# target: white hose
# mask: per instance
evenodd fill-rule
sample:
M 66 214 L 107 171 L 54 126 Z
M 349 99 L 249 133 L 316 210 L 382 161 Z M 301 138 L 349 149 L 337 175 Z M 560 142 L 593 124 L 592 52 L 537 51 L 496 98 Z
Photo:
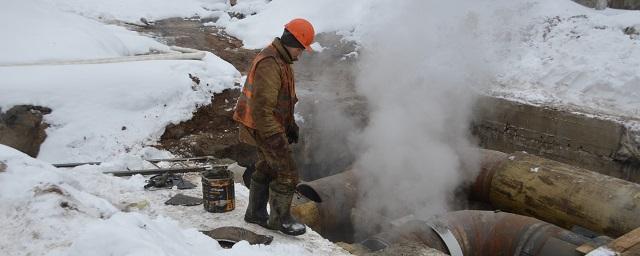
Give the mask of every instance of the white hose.
M 28 63 L 6 64 L 0 64 L 0 67 L 19 66 L 27 66 L 50 65 L 71 65 L 94 64 L 120 63 L 123 62 L 144 61 L 155 60 L 202 60 L 205 56 L 205 52 L 195 50 L 186 48 L 181 48 L 181 50 L 193 50 L 192 52 L 182 53 L 171 53 L 161 54 L 147 55 L 131 56 L 111 58 L 80 60 L 52 61 L 42 62 Z

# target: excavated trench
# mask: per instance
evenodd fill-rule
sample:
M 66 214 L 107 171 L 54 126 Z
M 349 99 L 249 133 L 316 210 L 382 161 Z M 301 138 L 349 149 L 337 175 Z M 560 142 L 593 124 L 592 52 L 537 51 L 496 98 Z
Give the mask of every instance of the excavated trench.
M 303 179 L 312 180 L 333 174 L 345 168 L 353 161 L 353 157 L 348 149 L 336 146 L 346 140 L 348 135 L 342 132 L 350 128 L 355 130 L 364 125 L 364 103 L 353 94 L 352 60 L 344 56 L 355 50 L 355 46 L 348 42 L 343 42 L 336 34 L 322 34 L 317 37 L 317 41 L 329 48 L 321 53 L 314 53 L 295 64 L 299 101 L 297 108 L 302 118 L 299 122 L 303 136 L 300 144 L 294 147 Z M 197 110 L 192 119 L 178 124 L 168 126 L 160 141 L 160 147 L 180 155 L 188 157 L 207 155 L 236 160 L 241 166 L 250 167 L 255 161 L 256 155 L 253 148 L 237 142 L 237 127 L 232 118 L 233 110 L 239 94 L 239 88 L 233 88 L 214 95 L 212 103 Z M 245 74 L 250 62 L 258 51 L 243 49 L 241 41 L 228 35 L 222 29 L 204 25 L 208 20 L 174 18 L 156 21 L 144 26 L 126 25 L 131 29 L 147 34 L 171 45 L 210 51 L 235 66 L 241 73 Z M 343 121 L 335 124 L 328 124 L 321 122 L 327 118 Z M 325 65 L 329 59 L 338 61 L 336 65 Z

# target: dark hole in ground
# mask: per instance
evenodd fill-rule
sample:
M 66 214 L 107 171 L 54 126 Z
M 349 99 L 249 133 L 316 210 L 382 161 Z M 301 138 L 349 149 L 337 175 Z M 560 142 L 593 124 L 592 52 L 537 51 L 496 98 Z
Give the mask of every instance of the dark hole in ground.
M 226 249 L 230 249 L 231 248 L 237 243 L 233 241 L 217 240 L 221 247 Z

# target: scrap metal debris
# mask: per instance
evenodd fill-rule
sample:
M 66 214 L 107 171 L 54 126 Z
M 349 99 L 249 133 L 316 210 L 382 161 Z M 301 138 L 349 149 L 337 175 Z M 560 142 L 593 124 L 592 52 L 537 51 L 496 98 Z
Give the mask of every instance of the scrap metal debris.
M 142 201 L 131 203 L 128 204 L 122 207 L 122 211 L 125 212 L 131 212 L 135 210 L 137 210 L 139 211 L 144 209 L 150 206 L 150 202 L 146 200 L 142 200 Z
M 222 246 L 226 248 L 230 248 L 234 244 L 240 241 L 244 240 L 248 242 L 252 245 L 258 244 L 269 245 L 273 240 L 273 236 L 265 235 L 261 235 L 240 227 L 227 226 L 227 227 L 216 228 L 216 229 L 209 231 L 200 231 L 204 234 L 218 241 Z
M 180 190 L 187 189 L 191 189 L 196 187 L 196 185 L 188 181 L 186 181 L 180 176 L 178 176 L 172 173 L 163 173 L 165 174 L 160 174 L 153 176 L 149 179 L 144 187 L 146 189 L 160 189 L 167 188 L 169 189 L 175 186 Z
M 194 206 L 199 205 L 203 203 L 203 199 L 182 194 L 178 194 L 173 197 L 165 202 L 165 205 L 184 206 Z

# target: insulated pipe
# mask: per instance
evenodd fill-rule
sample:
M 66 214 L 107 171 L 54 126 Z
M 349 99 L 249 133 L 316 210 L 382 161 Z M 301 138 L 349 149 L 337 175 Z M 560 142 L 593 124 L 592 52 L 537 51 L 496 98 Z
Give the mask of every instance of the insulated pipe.
M 472 197 L 492 205 L 498 209 L 534 217 L 568 229 L 579 226 L 613 237 L 622 235 L 640 226 L 640 184 L 633 183 L 524 153 L 507 154 L 490 150 L 481 150 L 483 155 L 480 172 L 472 189 Z M 304 196 L 318 203 L 317 206 L 321 225 L 328 233 L 339 234 L 351 227 L 351 213 L 357 199 L 357 180 L 351 169 L 339 174 L 300 184 L 297 190 Z
M 521 255 L 534 256 L 574 256 L 583 255 L 575 249 L 583 244 L 589 244 L 597 247 L 609 242 L 611 238 L 590 239 L 545 222 L 529 217 L 503 212 L 479 211 L 467 211 L 449 212 L 443 216 L 432 218 L 426 221 L 413 220 L 386 232 L 381 233 L 359 243 L 373 251 L 382 250 L 392 244 L 404 241 L 413 241 L 421 243 L 428 247 L 433 248 L 452 255 L 479 256 Z M 438 225 L 453 234 L 453 238 L 447 238 L 435 231 L 433 227 Z M 452 246 L 457 247 L 462 251 L 455 253 L 449 252 Z M 447 241 L 452 239 L 456 241 Z
M 525 153 L 517 153 L 510 155 L 494 151 L 483 150 L 484 160 L 482 169 L 473 188 L 473 195 L 483 201 L 491 204 L 496 208 L 511 212 L 535 217 L 568 229 L 579 226 L 613 237 L 620 236 L 640 226 L 640 184 L 630 182 Z

